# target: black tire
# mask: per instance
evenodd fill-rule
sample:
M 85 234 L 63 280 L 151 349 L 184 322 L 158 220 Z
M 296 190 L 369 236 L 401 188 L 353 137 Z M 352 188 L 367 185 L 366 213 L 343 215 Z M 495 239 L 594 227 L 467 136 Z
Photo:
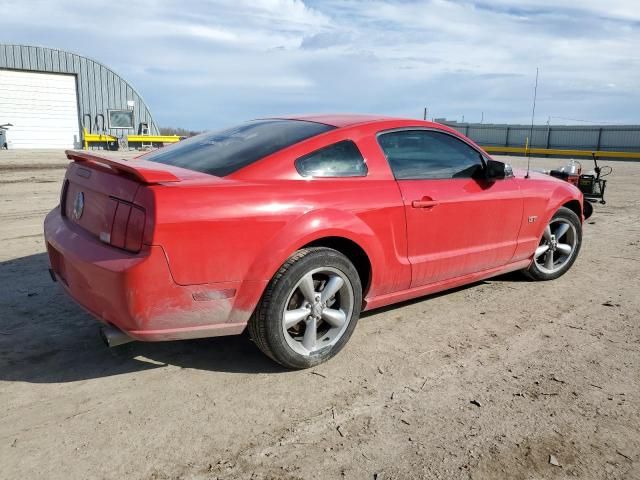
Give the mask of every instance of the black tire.
M 591 217 L 593 213 L 593 206 L 589 200 L 585 199 L 584 198 L 583 209 L 583 213 L 585 220 Z
M 362 288 L 358 273 L 347 257 L 333 249 L 321 247 L 313 247 L 299 250 L 286 261 L 270 281 L 248 325 L 249 334 L 260 350 L 273 360 L 288 368 L 301 369 L 312 367 L 328 360 L 337 354 L 346 344 L 357 324 L 362 304 Z M 335 343 L 306 355 L 301 354 L 293 349 L 287 341 L 283 327 L 283 315 L 286 307 L 296 286 L 306 274 L 320 268 L 330 268 L 338 270 L 350 283 L 352 290 L 352 312 L 345 329 Z
M 546 270 L 533 258 L 531 264 L 527 269 L 523 271 L 528 278 L 537 281 L 546 281 L 556 279 L 565 274 L 571 267 L 575 261 L 580 251 L 582 240 L 582 225 L 578 216 L 571 210 L 565 207 L 561 207 L 553 216 L 550 221 L 550 224 L 559 221 L 569 222 L 575 228 L 575 244 L 571 253 L 563 264 L 552 272 Z M 544 242 L 544 234 L 540 241 L 540 247 Z

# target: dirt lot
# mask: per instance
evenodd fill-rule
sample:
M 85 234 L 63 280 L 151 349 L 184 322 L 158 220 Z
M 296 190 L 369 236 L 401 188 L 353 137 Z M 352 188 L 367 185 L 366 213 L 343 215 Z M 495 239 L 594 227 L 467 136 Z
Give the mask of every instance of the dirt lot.
M 41 231 L 44 214 L 56 204 L 66 161 L 61 152 L 0 152 L 0 467 L 1 479 L 138 478 L 317 479 L 498 478 L 640 478 L 640 255 L 640 164 L 613 162 L 608 205 L 599 206 L 586 226 L 582 253 L 571 271 L 556 282 L 530 283 L 513 274 L 365 315 L 346 349 L 334 360 L 311 371 L 291 372 L 278 368 L 255 348 L 246 336 L 157 344 L 132 344 L 109 351 L 99 340 L 97 323 L 69 300 L 49 278 Z M 561 160 L 533 160 L 536 166 L 557 166 Z M 523 165 L 522 159 L 512 159 L 515 166 Z

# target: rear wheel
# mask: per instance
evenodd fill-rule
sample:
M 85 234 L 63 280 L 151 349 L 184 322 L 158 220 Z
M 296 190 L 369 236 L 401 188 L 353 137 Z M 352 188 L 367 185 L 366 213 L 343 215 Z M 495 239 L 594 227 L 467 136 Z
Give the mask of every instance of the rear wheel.
M 344 255 L 333 249 L 319 247 L 303 249 L 295 253 L 279 270 L 269 284 L 249 324 L 249 332 L 256 345 L 268 356 L 285 367 L 298 369 L 311 367 L 327 360 L 337 354 L 350 338 L 359 317 L 362 300 L 361 283 L 355 267 Z
M 554 215 L 545 229 L 535 252 L 533 260 L 530 266 L 525 272 L 529 277 L 535 280 L 552 280 L 558 278 L 569 270 L 577 257 L 581 246 L 582 234 L 582 225 L 577 215 L 569 209 L 561 207 Z

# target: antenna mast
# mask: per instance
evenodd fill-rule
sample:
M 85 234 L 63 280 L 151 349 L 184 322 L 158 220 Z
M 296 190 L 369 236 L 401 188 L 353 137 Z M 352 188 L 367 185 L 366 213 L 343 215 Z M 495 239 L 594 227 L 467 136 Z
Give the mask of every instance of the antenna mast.
M 533 136 L 534 123 L 537 94 L 538 83 L 539 73 L 539 66 L 536 69 L 536 78 L 534 90 L 534 94 L 532 112 L 531 126 L 529 140 L 529 148 L 527 151 L 527 170 L 525 178 L 529 178 L 530 166 L 530 149 L 532 144 Z

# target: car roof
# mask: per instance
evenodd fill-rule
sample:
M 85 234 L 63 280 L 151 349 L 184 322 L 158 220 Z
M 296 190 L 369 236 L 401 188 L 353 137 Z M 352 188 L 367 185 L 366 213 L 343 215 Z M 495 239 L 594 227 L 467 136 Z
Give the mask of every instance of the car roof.
M 273 117 L 272 118 L 307 121 L 321 123 L 339 128 L 351 126 L 358 124 L 394 120 L 403 120 L 401 119 L 387 116 L 362 114 L 305 114 L 301 115 L 288 115 Z

